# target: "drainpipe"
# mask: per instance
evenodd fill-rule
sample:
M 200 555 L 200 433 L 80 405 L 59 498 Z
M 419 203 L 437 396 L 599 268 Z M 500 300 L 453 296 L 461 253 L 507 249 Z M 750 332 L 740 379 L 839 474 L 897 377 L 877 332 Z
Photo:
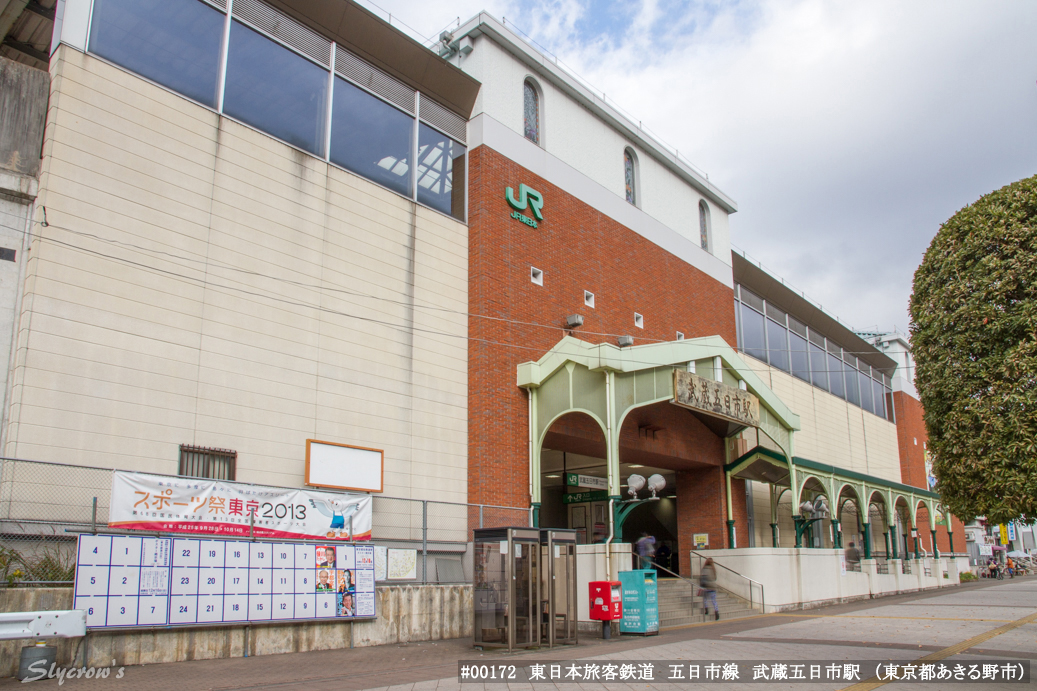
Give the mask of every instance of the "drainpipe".
M 606 451 L 607 473 L 610 497 L 608 510 L 609 530 L 609 536 L 605 543 L 606 547 L 606 580 L 611 581 L 611 546 L 615 533 L 615 517 L 614 508 L 616 495 L 619 491 L 619 476 L 613 476 L 613 456 L 614 452 L 612 440 L 614 406 L 613 397 L 614 383 L 612 371 L 605 371 L 606 395 Z M 615 486 L 616 493 L 612 493 Z
M 533 397 L 534 393 L 532 389 L 527 389 L 528 402 L 529 448 L 529 496 L 532 507 L 534 500 L 533 490 L 534 454 L 534 430 L 533 407 Z

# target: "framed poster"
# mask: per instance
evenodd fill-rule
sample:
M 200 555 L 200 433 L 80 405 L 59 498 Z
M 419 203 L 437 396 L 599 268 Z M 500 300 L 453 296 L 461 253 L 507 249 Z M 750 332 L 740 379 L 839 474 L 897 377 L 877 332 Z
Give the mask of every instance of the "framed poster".
M 383 581 L 387 580 L 387 547 L 375 545 L 374 548 L 374 573 L 376 581 Z
M 383 477 L 384 455 L 383 450 L 309 439 L 306 443 L 305 485 L 335 489 L 379 493 L 383 491 Z
M 413 549 L 390 549 L 387 550 L 387 580 L 412 580 L 416 579 L 416 562 L 417 550 Z

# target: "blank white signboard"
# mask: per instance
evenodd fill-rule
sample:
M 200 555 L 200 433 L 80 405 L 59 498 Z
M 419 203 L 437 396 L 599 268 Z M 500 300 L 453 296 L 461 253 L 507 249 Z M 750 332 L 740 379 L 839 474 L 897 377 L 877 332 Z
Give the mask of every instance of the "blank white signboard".
M 306 485 L 369 492 L 382 492 L 383 451 L 379 450 L 331 443 L 307 439 Z

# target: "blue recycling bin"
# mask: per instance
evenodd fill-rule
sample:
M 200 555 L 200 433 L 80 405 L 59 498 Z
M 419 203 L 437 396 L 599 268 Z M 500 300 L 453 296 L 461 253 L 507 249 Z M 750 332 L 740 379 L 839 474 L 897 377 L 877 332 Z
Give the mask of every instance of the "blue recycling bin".
M 657 571 L 649 569 L 621 572 L 619 574 L 622 591 L 623 616 L 620 622 L 620 633 L 645 635 L 658 635 L 659 629 Z

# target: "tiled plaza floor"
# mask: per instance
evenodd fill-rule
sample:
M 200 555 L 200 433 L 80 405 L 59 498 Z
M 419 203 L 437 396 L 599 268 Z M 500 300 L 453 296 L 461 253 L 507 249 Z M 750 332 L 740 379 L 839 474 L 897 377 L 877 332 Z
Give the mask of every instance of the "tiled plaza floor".
M 579 646 L 517 654 L 474 651 L 470 639 L 220 660 L 186 662 L 126 668 L 124 679 L 67 680 L 64 685 L 69 688 L 171 691 L 262 689 L 289 691 L 319 688 L 340 691 L 371 689 L 390 691 L 455 690 L 460 691 L 634 689 L 762 688 L 759 684 L 731 683 L 720 684 L 637 682 L 524 683 L 459 683 L 458 661 L 513 665 L 581 660 L 712 662 L 725 660 L 814 661 L 911 661 L 936 654 L 948 665 L 965 661 L 1020 660 L 1037 663 L 1037 622 L 1022 624 L 959 651 L 946 651 L 951 647 L 1037 613 L 1037 578 L 1021 578 L 1002 582 L 981 582 L 947 590 L 898 596 L 807 611 L 704 624 L 666 632 L 652 638 L 627 638 L 609 641 L 584 637 Z M 930 683 L 897 682 L 881 687 L 891 689 L 1019 689 L 1021 684 L 963 682 L 954 684 L 939 681 Z M 816 690 L 875 687 L 843 681 L 805 683 L 771 682 L 765 688 L 799 688 Z M 14 679 L 0 680 L 0 691 L 22 686 Z M 33 682 L 33 689 L 57 687 L 57 680 Z M 862 669 L 861 679 L 868 679 L 875 669 Z

